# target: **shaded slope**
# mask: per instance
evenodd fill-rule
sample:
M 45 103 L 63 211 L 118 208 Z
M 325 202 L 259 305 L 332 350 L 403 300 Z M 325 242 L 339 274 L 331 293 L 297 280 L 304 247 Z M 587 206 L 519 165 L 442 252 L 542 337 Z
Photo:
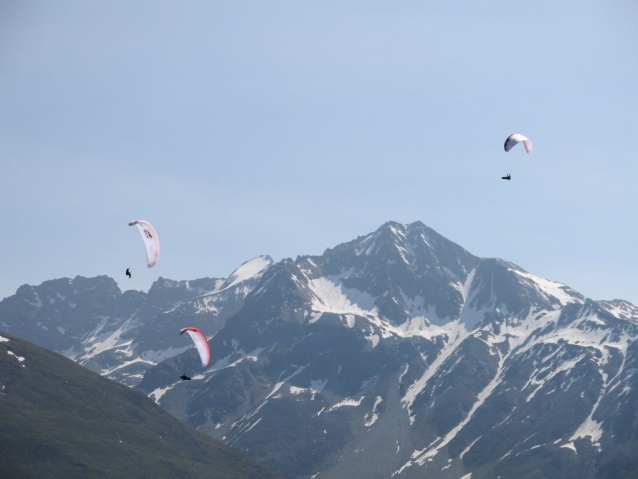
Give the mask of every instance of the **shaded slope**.
M 20 478 L 92 478 L 131 478 L 271 478 L 275 476 L 242 454 L 184 425 L 138 392 L 100 376 L 61 356 L 2 332 L 0 339 L 0 467 L 3 477 Z

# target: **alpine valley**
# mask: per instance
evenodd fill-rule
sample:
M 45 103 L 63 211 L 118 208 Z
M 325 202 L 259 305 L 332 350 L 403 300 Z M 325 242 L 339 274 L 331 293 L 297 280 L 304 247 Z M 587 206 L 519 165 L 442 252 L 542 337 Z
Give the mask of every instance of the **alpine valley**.
M 175 281 L 159 278 L 147 293 L 132 291 L 122 293 L 113 279 L 105 277 L 50 280 L 38 286 L 21 286 L 15 295 L 0 302 L 0 330 L 64 355 L 89 369 L 141 391 L 180 420 L 244 452 L 285 478 L 391 478 L 407 479 L 558 478 L 573 479 L 638 477 L 638 307 L 622 300 L 594 301 L 559 283 L 538 277 L 505 260 L 476 257 L 421 223 L 403 224 L 389 222 L 374 232 L 327 250 L 320 256 L 306 256 L 274 262 L 267 255 L 246 262 L 227 278 Z M 198 327 L 208 335 L 213 357 L 211 366 L 204 370 L 189 339 L 177 333 L 186 326 Z M 192 381 L 180 381 L 180 374 L 192 376 Z

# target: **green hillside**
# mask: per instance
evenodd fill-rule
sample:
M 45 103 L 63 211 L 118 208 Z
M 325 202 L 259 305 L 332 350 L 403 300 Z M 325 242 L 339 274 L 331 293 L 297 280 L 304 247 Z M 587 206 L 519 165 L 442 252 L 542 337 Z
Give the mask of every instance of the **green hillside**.
M 2 478 L 219 478 L 272 478 L 276 477 L 242 453 L 234 450 L 183 424 L 142 394 L 98 375 L 59 355 L 4 333 L 0 333 L 0 467 Z

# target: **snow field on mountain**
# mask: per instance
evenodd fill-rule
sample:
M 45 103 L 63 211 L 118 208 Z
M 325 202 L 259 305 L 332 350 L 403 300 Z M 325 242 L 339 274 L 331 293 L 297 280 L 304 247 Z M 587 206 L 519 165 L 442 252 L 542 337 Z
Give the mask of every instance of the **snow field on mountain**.
M 609 330 L 599 327 L 607 324 L 595 315 L 585 313 L 581 318 L 562 328 L 555 328 L 563 310 L 547 311 L 533 312 L 521 320 L 512 318 L 501 326 L 500 335 L 492 334 L 487 344 L 496 345 L 508 342 L 508 353 L 504 356 L 499 355 L 499 367 L 493 379 L 478 396 L 473 406 L 464 419 L 445 435 L 423 449 L 414 451 L 410 460 L 394 473 L 399 474 L 406 468 L 416 464 L 421 465 L 430 460 L 458 434 L 469 422 L 476 411 L 480 408 L 501 382 L 505 364 L 510 355 L 522 356 L 539 344 L 559 344 L 559 340 L 571 344 L 577 345 L 584 350 L 580 355 L 560 363 L 558 367 L 553 363 L 536 370 L 521 390 L 533 388 L 525 400 L 529 401 L 549 381 L 560 373 L 569 371 L 582 360 L 588 357 L 586 348 L 594 348 L 601 353 L 598 362 L 602 367 L 609 359 L 609 348 L 616 348 L 625 356 L 630 338 L 624 335 L 609 342 Z M 461 329 L 456 339 L 447 344 L 436 359 L 431 363 L 421 378 L 410 386 L 402 402 L 409 412 L 416 398 L 426 386 L 428 382 L 448 360 L 464 340 L 472 334 L 468 330 Z M 609 385 L 614 381 L 606 378 L 603 371 L 603 386 L 598 401 L 591 410 L 589 416 L 573 435 L 570 441 L 588 436 L 596 446 L 602 434 L 602 426 L 592 418 Z M 552 357 L 559 355 L 562 345 L 555 352 L 542 360 L 547 363 Z M 463 451 L 464 454 L 471 449 L 478 438 Z M 415 417 L 410 413 L 410 423 L 414 423 Z M 622 366 L 619 371 L 614 377 L 618 377 L 622 371 Z M 546 334 L 538 334 L 545 330 Z M 555 326 L 548 330 L 549 325 Z
M 315 278 L 317 279 L 308 280 L 309 287 L 314 296 L 311 305 L 312 312 L 326 312 L 340 314 L 352 314 L 361 316 L 365 316 L 370 314 L 377 315 L 378 311 L 374 304 L 375 298 L 369 294 L 356 289 L 346 288 L 341 282 L 340 278 L 330 277 Z
M 133 340 L 128 341 L 127 344 L 122 343 L 118 343 L 122 334 L 131 328 L 130 322 L 131 318 L 122 322 L 118 328 L 113 331 L 102 331 L 107 326 L 112 327 L 114 324 L 109 321 L 111 318 L 107 316 L 100 316 L 101 321 L 95 329 L 82 343 L 88 346 L 80 357 L 79 361 L 86 361 L 103 352 L 118 347 L 129 346 Z
M 599 301 L 598 304 L 613 315 L 620 319 L 624 319 L 629 320 L 635 323 L 638 316 L 638 307 L 627 301 L 621 300 L 614 300 L 610 301 Z
M 576 295 L 571 289 L 564 284 L 542 278 L 526 272 L 521 271 L 517 269 L 510 268 L 509 271 L 516 273 L 516 274 L 535 285 L 537 290 L 543 293 L 545 296 L 554 298 L 558 300 L 562 306 L 575 302 L 582 302 L 580 295 Z

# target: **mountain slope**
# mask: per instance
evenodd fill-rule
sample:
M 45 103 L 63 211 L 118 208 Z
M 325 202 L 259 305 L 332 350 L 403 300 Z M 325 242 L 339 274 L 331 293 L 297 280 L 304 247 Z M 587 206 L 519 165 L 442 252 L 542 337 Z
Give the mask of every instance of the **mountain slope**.
M 0 468 L 3 477 L 20 478 L 46 477 L 51 478 L 128 478 L 132 477 L 175 478 L 271 478 L 276 477 L 242 454 L 185 426 L 138 392 L 95 374 L 65 358 L 2 332 L 0 336 L 0 442 L 2 449 Z
M 636 421 L 634 372 L 637 311 L 628 302 L 593 302 L 562 284 L 540 278 L 505 260 L 477 258 L 419 222 L 408 225 L 388 223 L 373 233 L 326 251 L 323 255 L 281 261 L 269 269 L 238 311 L 211 340 L 216 362 L 187 384 L 174 381 L 180 369 L 196 366 L 196 358 L 178 355 L 149 369 L 139 386 L 162 406 L 195 427 L 246 451 L 286 477 L 450 478 L 533 477 L 581 478 L 614 477 L 630 462 L 627 451 L 634 451 L 637 429 L 622 420 Z

